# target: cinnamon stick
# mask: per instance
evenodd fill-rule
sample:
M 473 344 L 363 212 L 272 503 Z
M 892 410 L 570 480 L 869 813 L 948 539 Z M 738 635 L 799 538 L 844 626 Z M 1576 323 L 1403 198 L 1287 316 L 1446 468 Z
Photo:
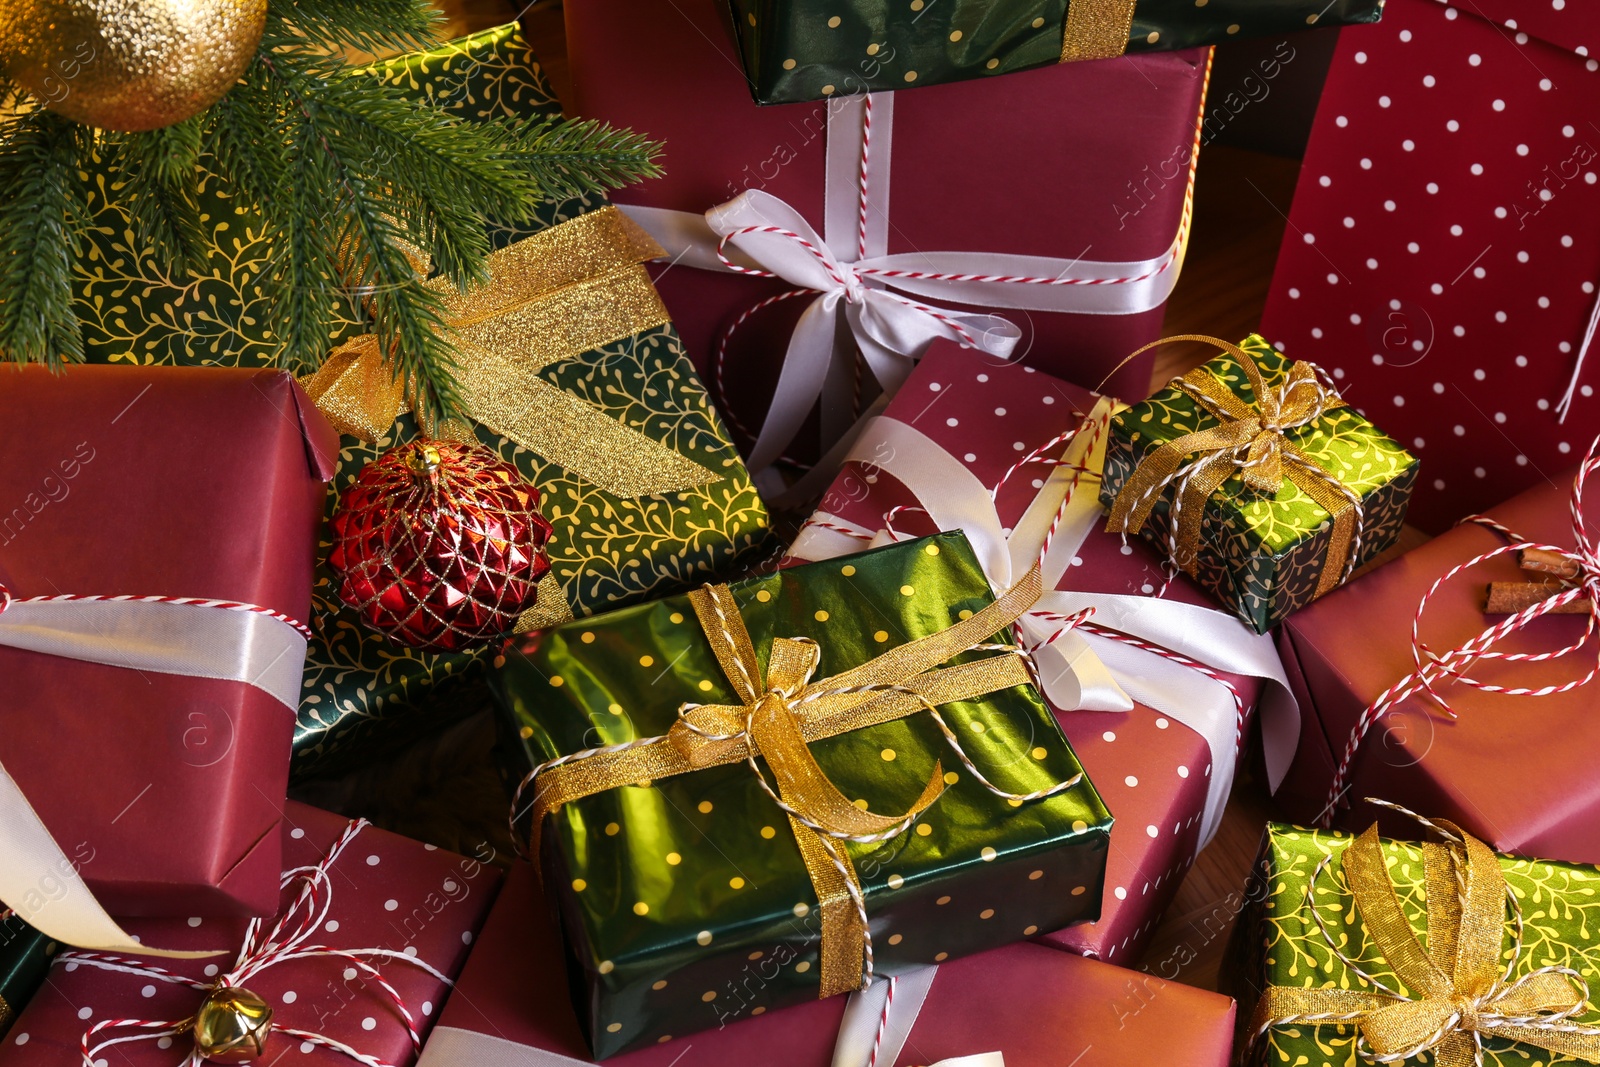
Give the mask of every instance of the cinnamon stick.
M 1518 562 L 1523 569 L 1551 575 L 1562 580 L 1568 581 L 1576 579 L 1579 575 L 1579 565 L 1576 561 L 1563 554 L 1542 549 L 1526 549 L 1518 553 Z
M 1485 613 L 1490 614 L 1515 614 L 1571 587 L 1555 582 L 1532 581 L 1522 582 L 1508 582 L 1494 582 L 1489 584 Z M 1588 613 L 1591 608 L 1590 601 L 1580 598 L 1553 609 L 1552 614 L 1573 614 Z

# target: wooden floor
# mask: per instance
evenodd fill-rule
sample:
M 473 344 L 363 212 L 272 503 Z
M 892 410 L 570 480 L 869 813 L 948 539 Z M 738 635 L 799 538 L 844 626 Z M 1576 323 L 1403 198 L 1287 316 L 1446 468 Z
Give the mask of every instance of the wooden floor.
M 1195 223 L 1184 270 L 1168 306 L 1164 332 L 1209 334 L 1236 340 L 1255 330 L 1259 321 L 1297 175 L 1298 162 L 1214 145 L 1203 150 L 1197 181 Z M 1262 784 L 1243 771 L 1217 837 L 1189 873 L 1143 965 L 1154 972 L 1205 988 L 1216 988 L 1220 963 L 1229 928 L 1264 825 L 1274 812 Z M 414 783 L 384 804 L 383 795 L 397 779 L 420 776 L 444 807 L 463 813 L 504 807 L 483 771 L 489 743 L 482 722 L 458 726 L 448 743 L 428 745 L 377 772 L 305 790 L 308 798 L 341 808 L 379 806 L 390 810 L 389 826 L 444 846 L 468 848 L 485 835 L 503 847 L 504 831 L 479 822 L 437 814 L 440 804 L 420 802 Z M 560 0 L 538 0 L 522 11 L 499 0 L 443 0 L 452 33 L 465 33 L 521 17 L 553 86 L 562 94 L 568 85 Z M 1207 357 L 1198 346 L 1174 346 L 1162 353 L 1156 377 L 1163 382 Z M 1410 530 L 1394 552 L 1421 542 L 1421 535 Z M 408 759 L 411 773 L 398 773 Z

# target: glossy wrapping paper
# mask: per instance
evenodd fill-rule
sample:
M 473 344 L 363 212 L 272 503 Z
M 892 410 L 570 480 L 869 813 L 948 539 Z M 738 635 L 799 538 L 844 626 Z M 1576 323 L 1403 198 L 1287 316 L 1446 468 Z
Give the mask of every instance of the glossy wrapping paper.
M 826 84 L 845 92 L 881 91 L 987 77 L 1061 63 L 1065 28 L 1073 7 L 1116 8 L 1122 4 L 1075 0 L 911 4 L 892 0 L 853 0 L 845 5 L 816 3 L 812 0 L 731 0 L 734 27 L 753 95 L 760 104 L 822 100 Z M 1383 11 L 1381 0 L 1271 0 L 1214 0 L 1203 6 L 1188 0 L 1141 0 L 1135 5 L 1126 43 L 1127 54 L 1174 50 L 1326 26 L 1377 21 Z M 879 60 L 869 68 L 861 62 L 865 55 Z
M 1600 864 L 1600 788 L 1585 738 L 1591 729 L 1597 689 L 1592 685 L 1536 698 L 1483 693 L 1459 684 L 1439 688 L 1458 718 L 1450 721 L 1425 694 L 1395 705 L 1363 741 L 1348 778 L 1354 807 L 1339 810 L 1337 826 L 1356 830 L 1372 822 L 1376 812 L 1359 800 L 1373 795 L 1451 820 L 1498 851 Z M 1325 806 L 1338 760 L 1362 711 L 1381 693 L 1413 671 L 1411 630 L 1420 599 L 1447 570 L 1506 543 L 1500 536 L 1477 524 L 1463 523 L 1291 617 L 1279 634 L 1280 649 L 1304 713 L 1295 761 L 1276 798 L 1282 810 L 1297 820 L 1312 821 Z M 1468 570 L 1441 586 L 1430 602 L 1420 630 L 1423 640 L 1439 651 L 1459 645 L 1503 617 L 1484 614 L 1486 583 L 1529 580 L 1508 553 Z M 1485 513 L 1530 542 L 1572 546 L 1569 501 L 1574 470 L 1556 471 L 1533 488 Z M 1572 681 L 1594 666 L 1589 648 L 1554 661 L 1512 663 L 1474 662 L 1473 676 L 1494 684 L 1532 688 Z M 1544 616 L 1494 649 L 1509 652 L 1555 651 L 1579 639 L 1585 629 L 1582 615 Z M 1404 824 L 1382 824 L 1398 832 Z
M 986 83 L 934 88 L 896 96 L 889 187 L 889 254 L 942 250 L 1119 262 L 1158 259 L 1171 248 L 1187 217 L 1188 168 L 1195 148 L 1208 62 L 1204 51 L 1187 51 L 1027 73 Z M 827 102 L 763 109 L 751 102 L 721 0 L 580 0 L 565 6 L 575 114 L 604 120 L 665 141 L 664 176 L 616 193 L 618 203 L 701 213 L 751 188 L 781 197 L 823 233 Z M 1044 370 L 1098 382 L 1135 348 L 1159 335 L 1163 307 L 1130 314 L 1067 314 L 1000 310 L 1021 329 L 1018 357 Z M 787 282 L 677 266 L 660 268 L 656 280 L 691 357 L 703 371 L 710 367 L 723 331 L 755 304 L 792 288 Z M 807 300 L 795 298 L 763 309 L 729 339 L 725 372 L 731 422 L 757 429 L 775 385 L 778 359 Z M 1147 394 L 1151 362 L 1142 357 L 1118 372 L 1110 387 L 1132 397 Z M 863 53 L 857 59 L 870 69 L 876 57 Z
M 0 922 L 0 1041 L 4 1038 L 19 1013 L 44 980 L 52 957 L 58 946 L 48 938 L 13 915 Z
M 1363 990 L 1372 988 L 1331 952 L 1306 904 L 1306 890 L 1325 857 L 1333 861 L 1316 876 L 1314 898 L 1317 915 L 1342 951 L 1363 969 L 1393 987 L 1405 988 L 1372 940 L 1338 865 L 1352 838 L 1344 833 L 1270 822 L 1235 937 L 1240 1022 L 1250 1019 L 1256 995 L 1268 985 Z M 1591 865 L 1501 856 L 1498 861 L 1507 887 L 1520 903 L 1525 923 L 1521 951 L 1511 975 L 1512 982 L 1539 967 L 1555 965 L 1573 968 L 1593 982 L 1596 920 L 1600 918 L 1600 873 Z M 1370 1062 L 1357 1054 L 1355 1026 L 1319 1025 L 1272 1026 L 1250 1055 L 1241 1031 L 1241 1063 L 1262 1065 L 1307 1062 L 1344 1067 Z M 1423 853 L 1415 843 L 1384 838 L 1380 844 L 1401 910 L 1419 936 L 1428 930 Z M 1483 1063 L 1489 1067 L 1543 1067 L 1547 1064 L 1581 1062 L 1534 1046 L 1487 1035 L 1482 1040 Z M 1576 1024 L 1592 1027 L 1600 1022 L 1600 1012 L 1591 1005 L 1571 1019 Z M 1504 949 L 1510 952 L 1512 924 L 1508 918 Z M 1431 1056 L 1405 1060 L 1409 1063 L 1431 1063 Z
M 1208 499 L 1201 527 L 1195 579 L 1218 601 L 1262 634 L 1315 599 L 1333 535 L 1328 512 L 1288 477 L 1275 497 L 1253 491 L 1235 473 Z M 1361 499 L 1355 566 L 1375 557 L 1399 537 L 1418 469 L 1417 460 L 1353 408 L 1341 405 L 1285 435 L 1312 463 L 1332 474 Z M 1137 465 L 1164 443 L 1218 425 L 1217 420 L 1176 383 L 1114 418 L 1101 489 L 1101 501 L 1109 508 Z M 1255 335 L 1240 346 L 1255 360 L 1269 389 L 1282 384 L 1290 360 Z M 1248 405 L 1256 406 L 1251 384 L 1232 356 L 1223 352 L 1203 367 Z M 1167 555 L 1173 487 L 1161 495 L 1139 535 L 1158 552 Z
M 474 423 L 476 438 L 514 466 L 541 491 L 543 513 L 557 528 L 546 552 L 571 613 L 581 615 L 689 585 L 702 573 L 729 565 L 760 538 L 767 522 L 763 507 L 684 353 L 672 324 L 663 316 L 659 325 L 547 365 L 535 372 L 539 379 L 720 476 L 686 490 L 627 498 L 616 496 L 532 449 Z M 369 630 L 338 599 L 333 573 L 323 564 L 317 571 L 314 630 L 294 742 L 294 777 L 336 772 L 487 704 L 482 653 L 436 653 L 403 647 Z M 182 296 L 148 282 L 93 282 L 83 300 L 101 309 L 112 308 L 137 337 L 113 332 L 100 344 L 92 328 L 86 346 L 90 361 L 271 366 L 277 355 L 253 281 L 271 250 L 249 238 L 253 215 L 235 198 L 224 197 L 212 212 L 212 276 Z M 402 92 L 460 115 L 487 120 L 560 114 L 560 108 L 517 25 L 509 24 L 380 64 L 370 71 Z M 334 487 L 341 491 L 377 456 L 417 434 L 412 416 L 403 415 L 374 442 L 344 435 Z M 491 227 L 498 248 L 605 208 L 602 195 L 548 201 L 533 221 L 517 228 Z M 126 219 L 107 208 L 116 221 L 94 237 L 120 248 L 132 242 Z M 107 248 L 86 260 L 98 272 L 119 261 Z M 364 331 L 352 316 L 329 346 Z M 154 270 L 142 257 L 125 257 L 129 269 Z M 325 559 L 332 543 L 326 529 L 319 559 Z
M 1596 264 L 1600 262 L 1600 97 L 1600 9 L 1592 4 L 1475 0 L 1471 3 L 1389 0 L 1381 25 L 1354 27 L 1341 34 L 1312 130 L 1262 321 L 1263 333 L 1343 377 L 1344 394 L 1425 461 L 1410 521 L 1434 533 L 1523 489 L 1531 471 L 1560 468 L 1582 456 L 1600 420 L 1598 353 L 1588 352 L 1564 422 L 1556 410 L 1573 377 L 1596 299 Z
M 881 1066 L 929 1064 L 948 1058 L 999 1050 L 1008 1067 L 1143 1067 L 1154 1062 L 1180 1067 L 1223 1067 L 1228 1064 L 1234 1008 L 1227 997 L 1028 944 L 1016 944 L 943 964 L 899 1056 Z M 455 1067 L 459 1061 L 443 1058 L 451 1028 L 480 1036 L 510 1054 L 555 1067 L 590 1062 L 583 1035 L 562 988 L 559 934 L 549 918 L 533 868 L 515 865 L 435 1031 L 440 1053 L 426 1048 L 420 1067 Z M 722 987 L 716 1000 L 695 1007 L 713 1027 L 607 1060 L 616 1067 L 718 1067 L 737 1064 L 768 1064 L 779 1067 L 867 1067 L 866 1062 L 837 1064 L 833 1057 L 846 997 L 815 1001 L 768 1014 L 749 1004 L 750 991 L 762 986 L 758 959 L 739 980 Z
M 41 367 L 0 369 L 0 426 L 6 427 L 7 461 L 0 468 L 0 581 L 17 597 L 60 594 L 201 597 L 261 605 L 307 621 L 317 536 L 338 439 L 286 371 L 75 366 L 58 375 Z M 0 759 L 90 888 L 113 915 L 267 914 L 277 899 L 280 809 L 287 785 L 294 712 L 266 693 L 243 683 L 143 672 L 0 647 L 7 713 Z
M 415 956 L 452 978 L 460 971 L 502 879 L 496 867 L 368 826 L 362 829 L 329 868 L 331 907 L 313 943 L 336 949 L 380 948 Z M 82 1067 L 80 1042 L 86 1029 L 108 1018 L 181 1019 L 193 1014 L 203 995 L 192 988 L 57 959 L 37 994 L 0 1045 L 0 1065 L 7 1067 Z M 247 987 L 271 1005 L 275 1024 L 322 1034 L 396 1067 L 408 1067 L 416 1061 L 410 1038 L 392 1000 L 369 978 L 359 977 L 344 959 L 323 957 L 278 963 L 250 978 Z M 174 949 L 228 948 L 230 954 L 213 960 L 153 960 L 168 971 L 200 980 L 231 965 L 246 932 L 243 920 L 189 919 L 131 921 L 126 928 L 146 942 Z M 345 829 L 347 818 L 292 802 L 283 809 L 284 869 L 319 864 Z M 431 1027 L 451 989 L 420 968 L 390 960 L 374 963 L 383 977 L 399 993 L 423 1034 Z M 259 1063 L 303 1064 L 307 1067 L 343 1067 L 353 1062 L 344 1054 L 274 1032 Z M 115 1046 L 103 1055 L 115 1067 L 168 1067 L 189 1050 L 187 1037 L 178 1037 L 164 1050 L 153 1040 Z M 96 1040 L 136 1030 L 103 1031 Z
M 751 1010 L 814 1000 L 819 994 L 817 900 L 786 819 L 743 762 L 611 790 L 565 805 L 544 821 L 542 869 L 565 928 L 575 994 L 594 1053 L 602 1057 L 715 1023 L 712 993 L 740 980 L 754 952 L 771 954 L 781 965 L 756 994 Z M 905 811 L 921 792 L 936 759 L 946 768 L 947 789 L 910 830 L 878 846 L 846 844 L 863 886 L 878 974 L 894 974 L 1096 917 L 1111 820 L 1089 780 L 1055 797 L 1014 806 L 990 793 L 965 771 L 930 717 L 921 713 L 812 743 L 811 752 L 840 790 L 878 812 Z M 734 698 L 686 597 L 673 597 L 565 625 L 521 640 L 493 678 L 510 742 L 521 749 L 512 773 L 577 750 L 666 734 L 685 701 L 727 703 Z M 809 637 L 821 646 L 819 681 L 949 625 L 993 599 L 964 535 L 955 533 L 731 584 L 760 657 L 775 637 Z M 1046 788 L 1080 773 L 1078 760 L 1030 685 L 940 707 L 974 763 L 1001 787 L 1018 794 Z
M 1116 818 L 1107 861 L 1106 891 L 1099 920 L 1043 935 L 1041 941 L 1119 964 L 1137 962 L 1196 854 L 1212 765 L 1209 744 L 1199 733 L 1137 702 L 1129 713 L 1053 708 L 1056 718 Z M 951 344 L 938 343 L 930 351 L 884 414 L 914 426 L 959 459 L 986 485 L 996 485 L 1015 461 L 1080 422 L 1099 397 L 1085 389 L 1023 367 L 993 364 Z M 1152 593 L 1162 582 L 1158 560 L 1114 535 L 1095 532 L 1085 542 L 1063 588 L 1124 594 Z M 879 529 L 894 508 L 915 506 L 914 497 L 893 476 L 848 464 L 823 496 L 822 509 L 867 529 Z M 1026 511 L 1048 469 L 1040 465 L 1008 481 L 998 501 L 1002 521 L 1014 521 Z M 1181 577 L 1164 596 L 1187 603 L 1209 604 L 1203 592 Z M 1255 678 L 1226 674 L 1252 712 L 1261 686 Z M 913 534 L 924 532 L 925 517 L 901 512 L 895 527 Z M 873 448 L 870 426 L 862 443 Z

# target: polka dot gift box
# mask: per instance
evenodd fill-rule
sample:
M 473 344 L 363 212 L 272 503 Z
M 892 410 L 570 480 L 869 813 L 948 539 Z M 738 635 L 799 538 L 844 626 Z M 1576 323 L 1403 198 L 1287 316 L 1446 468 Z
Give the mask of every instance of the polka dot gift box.
M 1008 639 L 1009 624 L 1040 592 L 1037 575 L 995 595 L 965 537 L 956 531 L 623 609 L 519 639 L 491 679 L 514 760 L 519 825 L 534 830 L 545 885 L 561 918 L 580 1020 L 598 1058 L 727 1022 L 730 985 L 743 984 L 751 960 L 767 959 L 763 981 L 747 990 L 751 1014 L 853 991 L 868 977 L 901 974 L 1097 916 L 1112 820 Z
M 167 1067 L 200 1050 L 217 1062 L 291 1063 L 308 1067 L 344 1067 L 357 1062 L 409 1067 L 439 1013 L 500 885 L 498 868 L 291 801 L 282 812 L 283 888 L 277 915 L 252 922 L 230 919 L 126 920 L 126 929 L 146 944 L 181 950 L 219 950 L 218 956 L 193 959 L 158 959 L 63 950 L 54 960 L 46 981 L 0 1042 L 0 1065 L 7 1067 L 82 1067 L 87 1062 L 124 1067 Z
M 753 95 L 762 104 L 818 100 L 837 93 L 862 93 L 990 77 L 1040 66 L 1141 52 L 1169 50 L 1346 23 L 1377 22 L 1383 10 L 1380 0 L 1118 0 L 1007 0 L 974 5 L 940 3 L 935 0 L 732 0 L 733 23 Z
M 1425 464 L 1411 507 L 1411 522 L 1435 532 L 1574 463 L 1600 425 L 1600 362 L 1590 348 L 1600 274 L 1600 132 L 1600 58 L 1600 9 L 1589 3 L 1499 0 L 1454 6 L 1423 0 L 1390 0 L 1382 24 L 1342 33 L 1306 154 L 1261 329 L 1294 356 L 1326 366 L 1350 403 L 1387 429 Z
M 877 422 L 871 424 L 790 550 L 792 560 L 823 560 L 871 544 L 961 525 L 982 551 L 992 583 L 1032 564 L 1048 541 L 1044 571 L 1054 589 L 1023 625 L 1054 715 L 1116 817 L 1099 920 L 1040 936 L 1050 944 L 1119 964 L 1136 965 L 1196 853 L 1210 838 L 1232 784 L 1238 748 L 1259 706 L 1264 718 L 1268 769 L 1280 775 L 1292 753 L 1294 717 L 1273 645 L 1211 602 L 1187 577 L 1165 584 L 1159 562 L 1140 545 L 1106 533 L 1096 485 L 1113 401 L 1028 368 L 986 361 L 951 344 L 936 344 Z

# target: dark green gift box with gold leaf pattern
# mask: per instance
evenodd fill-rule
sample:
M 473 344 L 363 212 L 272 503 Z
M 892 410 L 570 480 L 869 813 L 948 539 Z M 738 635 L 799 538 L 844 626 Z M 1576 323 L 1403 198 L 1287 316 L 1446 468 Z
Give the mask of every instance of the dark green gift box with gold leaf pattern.
M 541 773 L 520 799 L 536 811 L 544 885 L 561 916 L 577 1010 L 596 1055 L 602 1057 L 817 997 L 829 984 L 832 920 L 815 886 L 805 825 L 792 824 L 742 754 L 702 766 L 693 730 L 679 718 L 684 705 L 739 705 L 738 689 L 712 635 L 723 626 L 709 602 L 741 617 L 760 667 L 749 670 L 773 687 L 784 652 L 813 641 L 820 654 L 811 683 L 830 693 L 838 675 L 943 633 L 988 609 L 996 601 L 964 535 L 956 531 L 730 584 L 716 602 L 706 592 L 637 605 L 521 638 L 492 677 L 516 779 L 551 761 L 572 758 Z M 788 690 L 821 774 L 864 814 L 907 812 L 941 767 L 944 790 L 904 831 L 879 843 L 843 843 L 865 901 L 873 972 L 890 976 L 1098 916 L 1111 818 L 1015 654 L 975 649 L 946 660 L 957 672 L 1016 667 L 1021 673 L 983 695 L 940 701 L 938 711 L 972 763 L 967 768 L 926 709 L 910 703 L 895 716 L 834 734 L 816 732 L 807 690 Z M 788 802 L 808 810 L 784 782 L 780 749 L 758 732 L 761 770 Z M 1008 794 L 1029 794 L 1073 783 L 1044 799 L 1010 800 L 986 789 L 971 769 Z M 700 730 L 720 737 L 746 729 L 737 706 L 721 730 Z M 966 629 L 986 629 L 1011 594 Z M 1010 642 L 1003 634 L 979 634 L 973 643 Z M 859 985 L 861 954 L 845 982 Z
M 1294 363 L 1254 334 L 1237 346 L 1207 338 L 1208 343 L 1231 348 L 1145 401 L 1121 411 L 1112 422 L 1100 495 L 1111 516 L 1112 532 L 1137 532 L 1258 632 L 1263 632 L 1342 582 L 1353 569 L 1388 548 L 1399 537 L 1419 463 L 1412 455 L 1343 401 L 1309 364 Z M 1251 483 L 1270 467 L 1280 477 L 1276 488 Z
M 738 561 L 765 537 L 766 511 L 640 265 L 654 253 L 600 195 L 549 201 L 535 222 L 513 229 L 491 226 L 496 288 L 517 270 L 543 289 L 526 306 L 462 332 L 471 433 L 536 484 L 555 533 L 546 549 L 553 568 L 527 625 L 545 624 L 683 589 Z M 169 284 L 156 272 L 153 255 L 139 251 L 126 216 L 101 198 L 77 294 L 91 361 L 259 366 L 273 363 L 277 350 L 254 282 L 270 254 L 248 208 L 210 177 L 205 184 L 202 211 L 212 227 L 211 273 L 188 287 Z M 324 566 L 316 580 L 314 624 L 294 744 L 296 778 L 356 762 L 487 703 L 483 654 L 438 654 L 400 647 L 368 630 L 338 602 L 332 575 Z M 514 23 L 379 64 L 370 71 L 413 97 L 473 118 L 559 114 L 560 107 Z M 364 437 L 344 435 L 334 489 L 343 490 L 369 461 L 417 433 L 410 414 L 391 415 Z M 327 376 L 307 382 L 314 395 L 340 393 L 339 367 L 330 362 Z M 347 310 L 348 324 L 328 347 L 360 335 L 365 327 Z M 583 274 L 567 260 L 600 273 Z
M 731 0 L 739 48 L 755 99 L 762 104 L 818 100 L 834 94 L 853 94 L 988 77 L 1078 59 L 1108 58 L 1126 53 L 1182 49 L 1243 38 L 1292 32 L 1312 26 L 1377 22 L 1383 0 L 1021 0 Z
M 1450 1014 L 1466 1006 L 1475 1012 L 1485 1067 L 1540 1067 L 1552 1063 L 1589 1062 L 1600 1043 L 1600 1010 L 1583 1002 L 1581 987 L 1566 974 L 1529 978 L 1535 971 L 1563 967 L 1591 985 L 1600 975 L 1600 871 L 1595 866 L 1496 855 L 1483 848 L 1475 859 L 1498 867 L 1497 878 L 1439 840 L 1417 843 L 1376 837 L 1371 868 L 1389 883 L 1398 912 L 1388 911 L 1380 892 L 1361 893 L 1361 870 L 1352 868 L 1349 853 L 1364 843 L 1350 834 L 1269 823 L 1230 952 L 1240 1007 L 1240 1059 L 1244 1064 L 1352 1067 L 1369 1063 L 1373 1047 L 1361 1027 L 1377 1025 L 1372 1035 L 1432 1046 L 1387 1062 L 1455 1067 L 1473 1063 L 1471 1032 L 1451 1032 Z M 1430 957 L 1444 976 L 1431 996 L 1450 1006 L 1431 1014 L 1421 1002 L 1431 999 L 1422 977 Z M 1539 1042 L 1575 1039 L 1588 1046 L 1589 1054 L 1571 1057 L 1540 1047 Z M 1373 1018 L 1378 1010 L 1397 1008 L 1411 1034 Z M 1493 1019 L 1495 1013 L 1541 1024 L 1520 1034 Z M 1285 1021 L 1308 1013 L 1358 1018 Z M 1463 920 L 1476 894 L 1480 921 Z M 1565 1019 L 1552 1018 L 1561 1009 L 1581 1005 L 1581 1009 Z M 1418 950 L 1405 945 L 1407 931 L 1418 940 Z

